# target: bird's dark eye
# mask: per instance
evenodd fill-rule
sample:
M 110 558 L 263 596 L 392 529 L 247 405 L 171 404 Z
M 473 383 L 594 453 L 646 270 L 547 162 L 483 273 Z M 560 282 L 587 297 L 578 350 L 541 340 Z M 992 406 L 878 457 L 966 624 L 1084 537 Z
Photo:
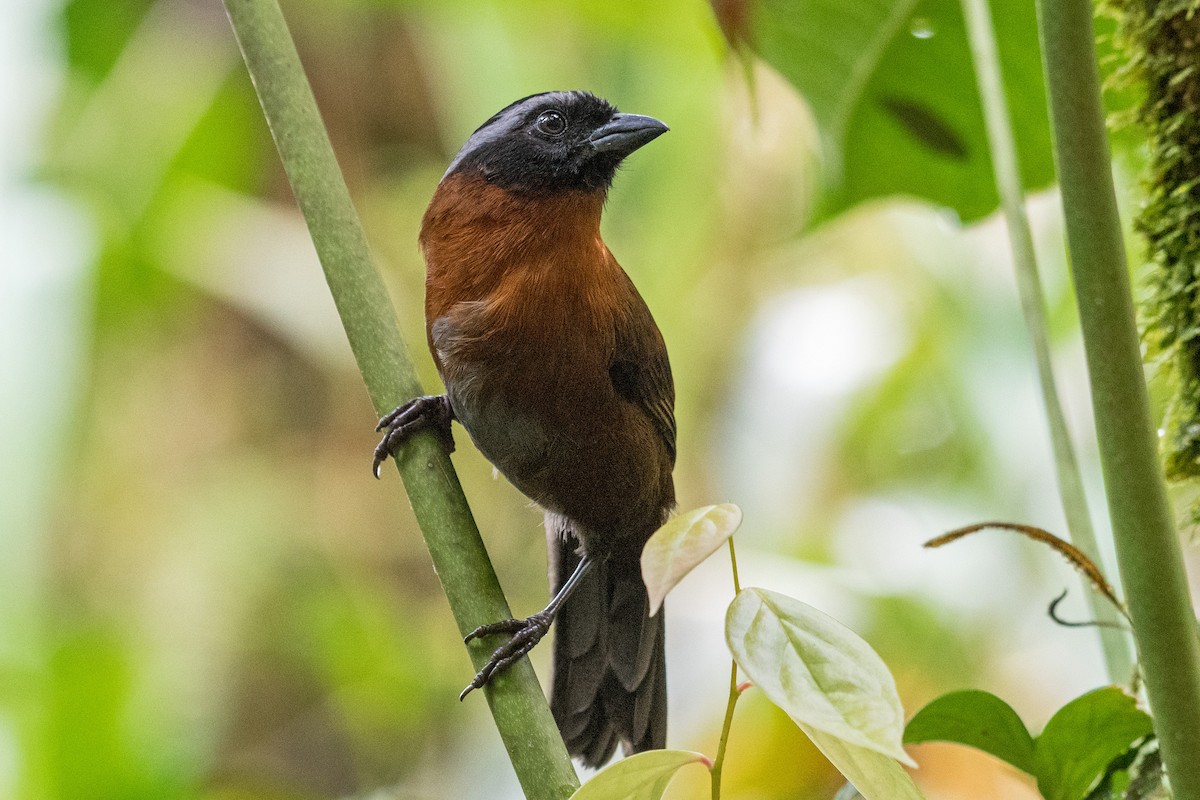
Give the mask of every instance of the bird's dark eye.
M 552 136 L 557 136 L 561 134 L 565 131 L 567 123 L 565 117 L 558 111 L 550 110 L 542 113 L 538 118 L 535 124 L 537 129 L 542 133 Z

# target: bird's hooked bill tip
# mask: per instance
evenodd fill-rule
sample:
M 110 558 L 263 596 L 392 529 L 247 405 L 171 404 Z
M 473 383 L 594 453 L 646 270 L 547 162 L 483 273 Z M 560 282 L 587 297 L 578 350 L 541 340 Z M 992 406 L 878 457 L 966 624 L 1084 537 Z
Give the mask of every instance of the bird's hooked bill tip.
M 669 130 L 668 126 L 660 120 L 642 115 L 618 113 L 608 122 L 596 129 L 588 139 L 596 152 L 615 152 L 622 156 L 627 155 Z

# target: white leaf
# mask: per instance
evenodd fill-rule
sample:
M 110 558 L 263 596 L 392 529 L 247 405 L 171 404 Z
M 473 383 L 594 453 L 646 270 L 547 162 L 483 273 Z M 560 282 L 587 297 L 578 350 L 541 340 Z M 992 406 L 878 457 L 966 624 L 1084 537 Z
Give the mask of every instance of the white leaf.
M 698 508 L 675 516 L 653 534 L 644 547 L 641 558 L 642 575 L 649 595 L 649 612 L 652 616 L 658 611 L 666 595 L 681 579 L 723 545 L 741 525 L 742 511 L 735 505 L 726 503 Z
M 829 616 L 798 600 L 770 591 L 752 588 L 741 591 L 730 605 L 726 619 L 726 639 L 733 656 L 752 682 L 800 725 L 833 736 L 847 744 L 871 750 L 915 767 L 901 745 L 904 724 L 903 711 L 891 673 L 873 649 L 859 636 Z
M 908 774 L 892 756 L 845 742 L 837 737 L 804 725 L 799 726 L 829 760 L 866 800 L 925 800 L 923 795 Z
M 569 800 L 660 800 L 672 778 L 679 769 L 688 764 L 700 762 L 710 766 L 709 758 L 699 753 L 675 750 L 650 750 L 625 758 L 610 765 L 596 775 L 573 794 Z

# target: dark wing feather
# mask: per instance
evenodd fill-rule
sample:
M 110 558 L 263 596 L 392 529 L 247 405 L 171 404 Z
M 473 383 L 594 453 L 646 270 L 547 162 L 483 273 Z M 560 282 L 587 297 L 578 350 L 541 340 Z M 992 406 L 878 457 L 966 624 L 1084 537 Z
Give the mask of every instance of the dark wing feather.
M 676 423 L 674 413 L 675 390 L 665 342 L 646 304 L 630 282 L 629 287 L 635 301 L 628 304 L 629 314 L 617 330 L 615 351 L 609 373 L 617 393 L 643 410 L 652 421 L 666 448 L 673 467 L 676 457 Z

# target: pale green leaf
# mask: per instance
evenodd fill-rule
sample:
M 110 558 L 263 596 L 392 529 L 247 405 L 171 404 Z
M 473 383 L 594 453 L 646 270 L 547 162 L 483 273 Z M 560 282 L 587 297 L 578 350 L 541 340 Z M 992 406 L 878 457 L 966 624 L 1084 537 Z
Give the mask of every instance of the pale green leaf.
M 726 640 L 734 657 L 751 681 L 800 725 L 914 766 L 902 746 L 903 712 L 891 673 L 873 649 L 859 636 L 829 616 L 798 600 L 762 589 L 752 588 L 741 591 L 728 608 L 726 623 Z
M 701 507 L 675 516 L 654 533 L 644 547 L 641 558 L 642 575 L 649 597 L 651 615 L 656 613 L 668 592 L 688 573 L 724 544 L 741 525 L 742 511 L 734 504 L 726 503 Z
M 659 800 L 677 771 L 690 763 L 710 763 L 707 757 L 697 752 L 674 750 L 649 750 L 615 762 L 597 774 L 571 796 L 571 800 Z
M 865 800 L 924 800 L 924 796 L 904 769 L 892 756 L 883 754 L 874 750 L 850 744 L 840 738 L 801 724 L 800 726 L 818 748 L 841 773 Z M 848 797 L 858 796 L 849 792 Z

